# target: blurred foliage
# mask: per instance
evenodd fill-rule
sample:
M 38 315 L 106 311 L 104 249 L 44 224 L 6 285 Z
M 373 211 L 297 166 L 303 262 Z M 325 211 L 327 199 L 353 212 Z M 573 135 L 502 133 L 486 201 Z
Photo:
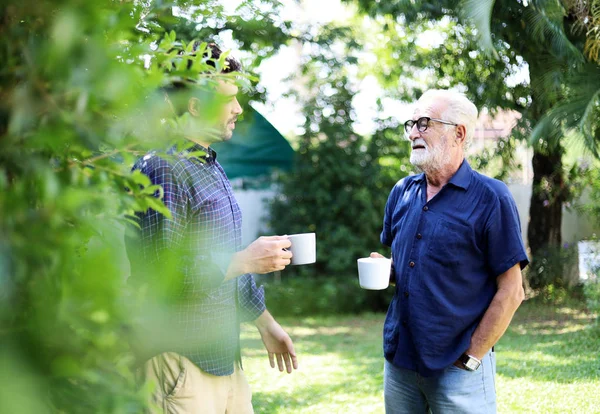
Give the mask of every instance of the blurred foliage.
M 596 277 L 584 284 L 583 289 L 586 300 L 587 308 L 591 312 L 596 316 L 595 321 L 595 325 L 597 329 L 600 329 L 600 269 L 595 269 L 594 273 Z
M 264 44 L 261 19 L 276 12 L 279 3 L 264 1 L 268 14 L 245 2 L 247 19 L 225 16 L 216 1 L 162 2 L 57 0 L 53 1 L 7 0 L 0 5 L 0 182 L 0 362 L 2 369 L 0 393 L 0 413 L 107 413 L 142 412 L 147 390 L 136 387 L 136 360 L 130 342 L 150 347 L 169 333 L 144 330 L 143 321 L 162 319 L 168 301 L 141 289 L 130 290 L 124 282 L 129 268 L 123 249 L 123 230 L 129 223 L 127 216 L 150 207 L 168 214 L 146 176 L 129 172 L 134 160 L 151 148 L 167 149 L 186 125 L 172 116 L 157 88 L 176 78 L 194 78 L 199 89 L 209 92 L 217 80 L 234 77 L 216 74 L 200 53 L 193 57 L 190 42 L 182 42 L 165 26 L 179 21 L 172 13 L 173 6 L 197 12 L 200 27 L 216 31 L 212 18 L 240 28 L 240 43 L 257 52 Z M 166 260 L 161 278 L 169 281 L 172 262 Z M 271 29 L 274 21 L 265 18 L 263 26 L 283 36 L 281 29 Z M 242 87 L 250 85 L 248 76 L 234 78 Z
M 513 136 L 501 138 L 492 146 L 485 148 L 470 158 L 470 162 L 473 169 L 487 174 L 495 178 L 506 182 L 509 178 L 511 173 L 521 168 L 520 164 L 516 158 L 516 152 L 519 141 Z
M 291 22 L 282 19 L 278 16 L 282 6 L 279 0 L 241 0 L 232 16 L 225 13 L 222 0 L 180 1 L 181 9 L 174 13 L 173 7 L 164 7 L 153 12 L 160 24 L 155 30 L 175 31 L 179 40 L 188 42 L 194 39 L 201 39 L 208 42 L 212 41 L 221 44 L 223 38 L 230 34 L 236 46 L 242 53 L 235 56 L 242 61 L 244 71 L 255 77 L 259 74 L 255 71 L 264 60 L 272 56 L 284 45 L 294 38 L 291 28 Z M 252 100 L 264 101 L 266 90 L 259 82 L 254 88 L 244 90 L 244 94 L 240 95 L 242 106 Z
M 380 312 L 386 311 L 393 294 L 393 286 L 386 290 L 373 291 L 360 288 L 357 273 L 353 272 L 347 275 L 340 275 L 332 277 L 287 277 L 281 283 L 269 282 L 265 284 L 268 309 L 276 316 L 296 316 L 346 314 L 355 314 L 367 311 Z
M 591 176 L 589 188 L 590 202 L 583 207 L 584 211 L 588 213 L 593 219 L 597 225 L 600 225 L 600 168 L 595 168 L 590 170 L 590 176 Z
M 526 270 L 526 276 L 532 289 L 542 289 L 547 288 L 546 293 L 553 295 L 560 290 L 572 287 L 579 282 L 577 276 L 578 259 L 577 244 L 566 244 L 560 247 L 550 247 L 540 253 L 537 260 L 531 263 Z
M 328 26 L 304 45 L 311 52 L 303 59 L 302 74 L 305 89 L 296 95 L 301 102 L 305 119 L 299 140 L 293 173 L 281 177 L 281 194 L 272 202 L 270 224 L 276 234 L 317 232 L 317 261 L 315 265 L 294 268 L 289 271 L 321 277 L 356 273 L 356 260 L 380 249 L 379 235 L 381 231 L 385 204 L 395 182 L 407 174 L 401 165 L 406 164 L 409 151 L 408 141 L 404 139 L 401 126 L 391 121 L 368 140 L 354 131 L 352 122 L 355 118 L 352 101 L 357 91 L 351 76 L 356 67 L 360 36 L 352 26 Z M 389 256 L 389 251 L 381 251 Z

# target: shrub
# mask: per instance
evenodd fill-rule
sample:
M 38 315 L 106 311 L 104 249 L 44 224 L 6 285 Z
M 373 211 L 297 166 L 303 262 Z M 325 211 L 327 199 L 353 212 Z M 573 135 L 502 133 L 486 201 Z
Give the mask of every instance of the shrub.
M 276 234 L 317 232 L 317 262 L 314 266 L 294 268 L 292 272 L 317 277 L 351 274 L 356 272 L 356 258 L 368 256 L 371 251 L 378 251 L 389 256 L 389 250 L 383 248 L 379 240 L 382 228 L 384 209 L 388 196 L 396 181 L 407 175 L 406 167 L 409 150 L 408 140 L 403 139 L 402 126 L 395 125 L 389 128 L 384 128 L 368 140 L 354 132 L 351 122 L 346 121 L 353 116 L 351 103 L 354 95 L 349 81 L 343 74 L 343 62 L 336 61 L 321 65 L 316 61 L 306 69 L 314 84 L 319 87 L 317 96 L 311 98 L 303 105 L 306 117 L 305 133 L 301 136 L 294 169 L 280 178 L 281 194 L 271 203 L 270 226 Z M 319 71 L 331 71 L 326 85 L 322 85 L 323 74 Z
M 600 267 L 593 268 L 593 277 L 591 278 L 584 284 L 583 289 L 586 300 L 586 303 L 589 311 L 596 315 L 596 326 L 600 328 Z
M 560 296 L 562 291 L 571 287 L 579 281 L 575 280 L 577 262 L 578 256 L 576 244 L 570 245 L 566 243 L 561 247 L 557 247 L 549 246 L 538 252 L 526 270 L 525 276 L 531 287 L 536 290 L 540 289 L 544 290 L 552 297 Z

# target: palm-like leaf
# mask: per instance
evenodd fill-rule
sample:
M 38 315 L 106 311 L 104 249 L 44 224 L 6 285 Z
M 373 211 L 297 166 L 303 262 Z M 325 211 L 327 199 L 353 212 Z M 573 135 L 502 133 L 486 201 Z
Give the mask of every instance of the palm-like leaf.
M 554 144 L 564 136 L 565 130 L 576 130 L 580 135 L 588 149 L 597 157 L 599 156 L 600 136 L 600 127 L 598 120 L 600 113 L 600 68 L 592 63 L 583 67 L 575 74 L 569 77 L 565 94 L 567 98 L 565 102 L 556 106 L 544 116 L 534 129 L 530 137 L 530 142 L 534 144 L 542 139 Z
M 493 44 L 491 29 L 491 25 L 492 11 L 496 0 L 464 0 L 460 9 L 464 19 L 471 22 L 476 28 L 479 34 L 479 40 L 482 50 L 498 59 L 499 57 L 497 52 Z
M 586 39 L 584 51 L 589 60 L 600 63 L 600 0 L 593 0 L 592 2 L 579 0 L 577 2 L 575 11 L 579 21 L 584 27 L 586 31 Z
M 532 39 L 540 44 L 545 44 L 550 46 L 550 52 L 558 57 L 573 61 L 579 62 L 583 62 L 583 54 L 569 40 L 564 29 L 564 21 L 566 11 L 558 0 L 534 0 L 529 6 L 525 8 L 525 14 L 528 24 L 527 26 L 531 33 Z
M 524 7 L 526 17 L 532 40 L 540 44 L 549 44 L 552 53 L 559 57 L 579 62 L 583 62 L 583 55 L 569 40 L 564 30 L 563 20 L 566 12 L 559 0 L 533 0 L 530 4 Z M 460 9 L 461 16 L 475 26 L 479 33 L 479 43 L 483 51 L 498 58 L 498 55 L 493 43 L 491 21 L 496 0 L 463 0 Z

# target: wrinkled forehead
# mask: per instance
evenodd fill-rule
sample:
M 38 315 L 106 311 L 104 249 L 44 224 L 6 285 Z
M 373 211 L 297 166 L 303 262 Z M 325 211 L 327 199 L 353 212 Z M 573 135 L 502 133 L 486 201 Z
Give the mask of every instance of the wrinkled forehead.
M 426 116 L 427 117 L 435 118 L 439 118 L 447 108 L 447 102 L 441 97 L 426 97 L 418 100 L 415 106 L 413 113 L 413 119 Z

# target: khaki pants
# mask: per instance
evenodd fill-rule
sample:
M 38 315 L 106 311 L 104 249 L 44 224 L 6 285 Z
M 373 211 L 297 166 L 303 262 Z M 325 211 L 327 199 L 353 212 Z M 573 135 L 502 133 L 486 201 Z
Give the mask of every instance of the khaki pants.
M 234 374 L 227 376 L 214 376 L 203 371 L 186 358 L 175 353 L 168 352 L 160 354 L 146 362 L 143 369 L 146 382 L 152 384 L 153 390 L 150 413 L 155 414 L 241 414 L 253 413 L 251 401 L 252 396 L 251 391 L 243 372 L 236 364 Z

